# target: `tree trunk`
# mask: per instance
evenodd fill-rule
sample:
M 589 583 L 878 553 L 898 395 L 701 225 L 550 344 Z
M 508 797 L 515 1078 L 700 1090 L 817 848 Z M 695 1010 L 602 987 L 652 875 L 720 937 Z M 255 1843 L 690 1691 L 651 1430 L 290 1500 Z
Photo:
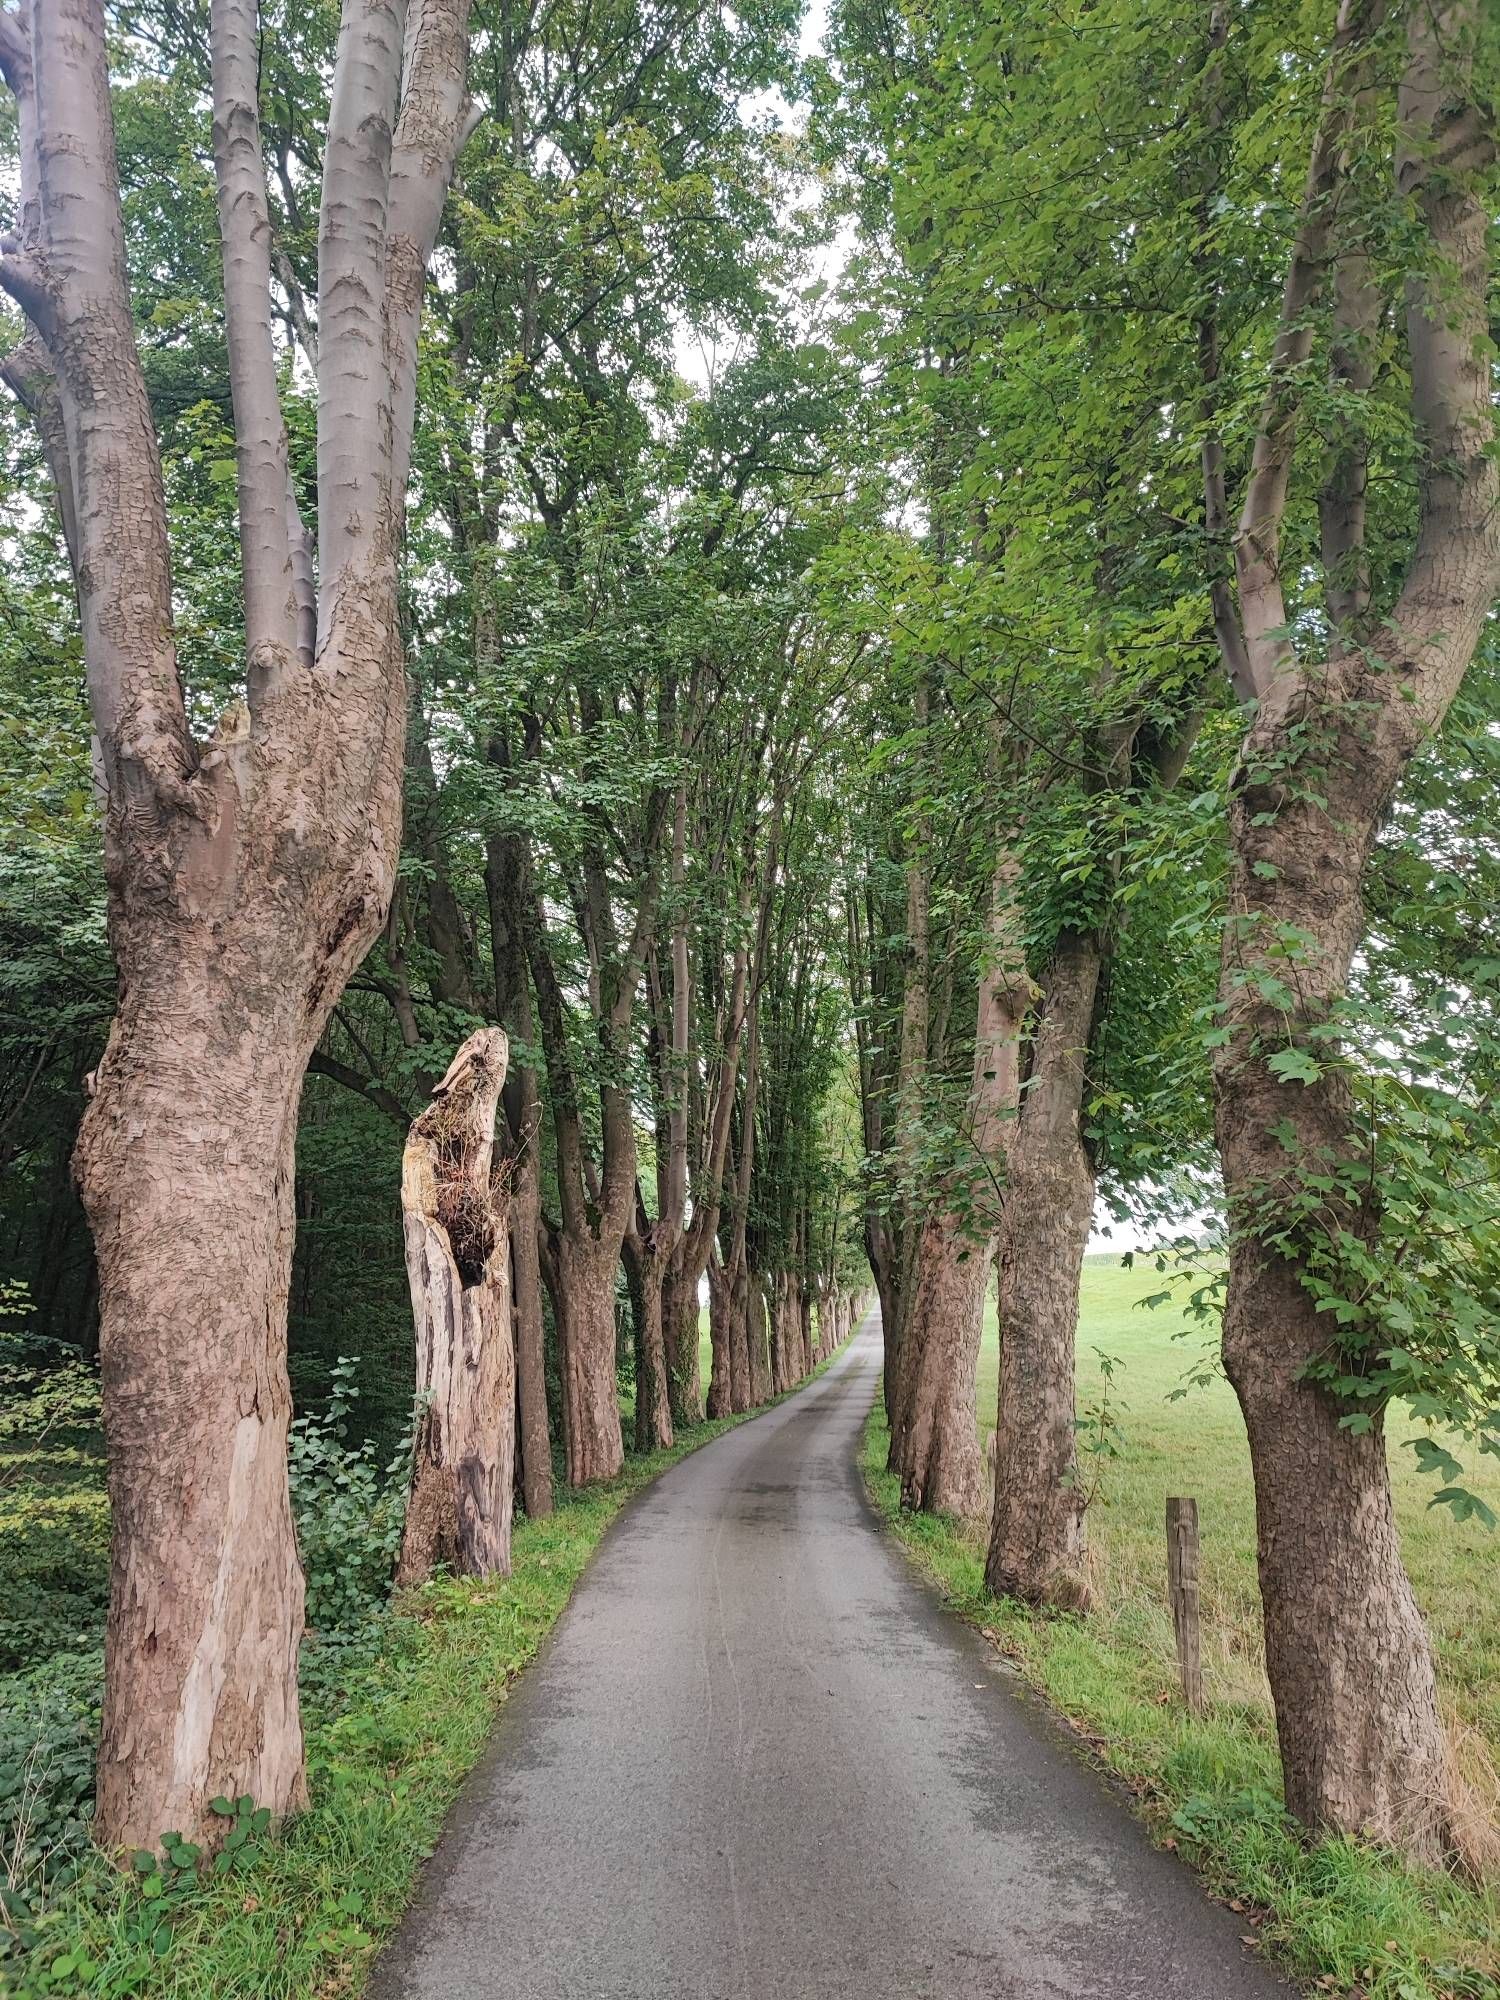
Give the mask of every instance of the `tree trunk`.
M 683 1257 L 687 1239 L 681 1240 L 663 1281 L 663 1318 L 672 1414 L 678 1425 L 689 1426 L 703 1423 L 704 1411 L 700 1374 L 699 1305 L 697 1273 L 686 1268 Z
M 893 1469 L 900 1473 L 903 1506 L 976 1518 L 985 1512 L 985 1476 L 976 1423 L 975 1390 L 985 1291 L 991 1260 L 990 1243 L 969 1238 L 960 1217 L 942 1213 L 926 1219 L 918 1254 L 916 1282 L 908 1323 L 911 1377 L 904 1385 L 905 1418 L 899 1443 L 893 1438 Z
M 1329 758 L 1326 810 L 1300 796 L 1278 797 L 1248 773 L 1273 768 L 1283 728 L 1267 701 L 1247 743 L 1231 804 L 1231 882 L 1220 999 L 1233 1038 L 1216 1058 L 1216 1128 L 1233 1231 L 1223 1338 L 1224 1363 L 1244 1413 L 1254 1474 L 1267 1667 L 1275 1704 L 1288 1808 L 1310 1827 L 1370 1834 L 1433 1862 L 1447 1851 L 1446 1753 L 1429 1638 L 1405 1572 L 1392 1511 L 1383 1422 L 1364 1435 L 1341 1426 L 1353 1411 L 1305 1373 L 1329 1351 L 1329 1323 L 1302 1282 L 1304 1266 L 1264 1248 L 1255 1235 L 1267 1188 L 1284 1182 L 1290 1161 L 1347 1156 L 1355 1120 L 1346 1074 L 1318 1044 L 1322 1075 L 1312 1083 L 1283 1080 L 1269 1070 L 1263 1056 L 1326 1016 L 1344 985 L 1364 924 L 1360 879 L 1403 758 L 1397 731 L 1407 720 L 1378 713 L 1379 686 L 1359 686 L 1356 664 L 1346 663 L 1345 715 L 1371 719 L 1347 725 Z M 1284 961 L 1267 958 L 1262 940 L 1284 934 L 1284 925 L 1319 941 L 1315 955 L 1298 969 L 1296 1018 L 1260 999 L 1255 974 L 1283 976 Z M 1379 1225 L 1372 1203 L 1344 1218 L 1349 1231 L 1364 1236 Z
M 1335 370 L 1357 395 L 1362 385 L 1360 326 L 1372 324 L 1368 251 L 1340 231 L 1347 125 L 1376 69 L 1370 47 L 1380 10 L 1351 10 L 1340 19 L 1234 551 L 1241 621 L 1220 642 L 1241 697 L 1258 704 L 1230 788 L 1231 869 L 1219 992 L 1225 1038 L 1215 1053 L 1216 1129 L 1232 1229 L 1223 1357 L 1246 1419 L 1254 1473 L 1266 1649 L 1289 1808 L 1311 1828 L 1390 1839 L 1429 1863 L 1448 1848 L 1446 1751 L 1428 1637 L 1404 1570 L 1393 1518 L 1381 1422 L 1362 1433 L 1343 1426 L 1346 1415 L 1378 1416 L 1367 1401 L 1349 1409 L 1309 1370 L 1337 1353 L 1337 1335 L 1309 1292 L 1304 1231 L 1325 1230 L 1327 1248 L 1379 1242 L 1379 1181 L 1325 1192 L 1319 1218 L 1279 1208 L 1278 1197 L 1300 1166 L 1368 1168 L 1346 1068 L 1327 1039 L 1365 930 L 1362 874 L 1407 764 L 1442 720 L 1469 667 L 1500 588 L 1500 504 L 1487 302 L 1492 282 L 1492 205 L 1484 196 L 1495 153 L 1493 114 L 1473 90 L 1477 0 L 1406 9 L 1407 61 L 1398 94 L 1397 190 L 1425 238 L 1405 282 L 1411 415 L 1419 465 L 1417 530 L 1398 595 L 1372 626 L 1367 593 L 1361 447 L 1339 453 L 1321 497 L 1325 584 L 1335 641 L 1327 664 L 1300 662 L 1283 592 L 1281 538 L 1296 430 L 1296 387 L 1320 314 L 1312 309 L 1332 267 Z M 1293 1048 L 1314 1065 L 1308 1082 L 1276 1074 L 1270 1061 Z M 1205 486 L 1210 513 L 1223 498 Z
M 781 1270 L 770 1279 L 769 1294 L 771 1395 L 783 1395 L 792 1385 L 795 1379 L 793 1368 L 795 1307 L 792 1296 L 790 1274 Z
M 708 1267 L 711 1362 L 711 1374 L 707 1402 L 707 1416 L 714 1419 L 733 1413 L 737 1406 L 735 1398 L 733 1339 L 731 1331 L 732 1289 L 728 1274 L 715 1254 Z
M 986 957 L 976 991 L 973 1055 L 965 1112 L 968 1145 L 940 1183 L 918 1237 L 897 1363 L 890 1465 L 901 1476 L 903 1505 L 977 1517 L 984 1512 L 984 1476 L 976 1425 L 976 1379 L 985 1290 L 992 1258 L 997 1191 L 1014 1139 L 1020 1080 L 1020 1036 L 1035 993 L 1025 967 L 1022 919 L 1015 899 L 1018 870 L 1011 839 L 1000 839 L 989 887 Z
M 111 1511 L 111 1580 L 95 1830 L 102 1846 L 155 1849 L 164 1830 L 207 1828 L 211 1796 L 246 1792 L 280 1814 L 305 1804 L 296 1678 L 305 1600 L 287 1489 L 287 1447 L 291 1405 L 283 1343 L 293 1237 L 293 1156 L 302 1069 L 285 1003 L 295 996 L 274 977 L 239 987 L 228 964 L 185 966 L 185 953 L 142 954 L 142 976 L 126 982 L 78 1141 L 75 1166 L 95 1239 L 100 1279 L 100 1338 Z
M 746 1269 L 743 1277 L 745 1296 L 744 1318 L 748 1347 L 750 1394 L 750 1408 L 756 1408 L 768 1401 L 773 1393 L 773 1371 L 768 1346 L 769 1336 L 766 1283 L 754 1272 Z
M 1053 953 L 1033 1046 L 1032 1069 L 1008 1158 L 999 1263 L 1000 1377 L 995 1450 L 995 1503 L 985 1578 L 993 1591 L 1029 1602 L 1081 1608 L 1086 1604 L 1083 1516 L 1076 1447 L 1075 1343 L 1082 1261 L 1093 1222 L 1094 1176 L 1082 1136 L 1082 1102 L 1101 956 L 1096 938 L 1066 932 Z
M 865 1224 L 866 1249 L 879 1300 L 884 1361 L 882 1390 L 888 1428 L 894 1435 L 898 1398 L 897 1365 L 899 1357 L 898 1333 L 900 1313 L 897 1274 L 897 1255 L 891 1232 L 882 1218 L 867 1214 Z
M 211 9 L 211 73 L 225 327 L 235 424 L 246 693 L 205 740 L 189 720 L 176 643 L 167 516 L 156 430 L 136 350 L 112 121 L 106 12 L 99 0 L 53 0 L 0 21 L 0 72 L 17 99 L 21 240 L 0 254 L 0 281 L 30 316 L 58 387 L 61 432 L 44 425 L 74 567 L 104 815 L 104 856 L 119 1005 L 75 1153 L 80 1188 L 97 1238 L 112 1527 L 111 1585 L 95 1836 L 105 1848 L 154 1846 L 168 1828 L 209 1844 L 221 1828 L 206 1800 L 246 1792 L 277 1814 L 303 1802 L 296 1673 L 303 1607 L 285 1476 L 289 1402 L 285 1362 L 295 1128 L 302 1076 L 335 1000 L 381 925 L 400 848 L 403 660 L 396 597 L 397 526 L 406 489 L 425 273 L 465 118 L 466 0 L 418 0 L 406 46 L 390 9 L 352 17 L 334 61 L 318 227 L 319 283 L 341 306 L 325 320 L 317 367 L 320 595 L 292 492 L 271 322 L 269 226 L 252 7 L 220 0 Z
M 1383 1418 L 1364 1436 L 1340 1427 L 1346 1410 L 1321 1389 L 1301 1380 L 1302 1363 L 1326 1349 L 1327 1330 L 1293 1267 L 1246 1242 L 1231 1255 L 1231 1303 L 1224 1324 L 1225 1362 L 1245 1416 L 1253 1466 L 1267 1666 L 1275 1704 L 1287 1807 L 1308 1826 L 1390 1840 L 1434 1864 L 1449 1852 L 1447 1757 L 1428 1633 L 1405 1571 L 1392 1510 Z
M 617 1389 L 615 1303 L 616 1255 L 589 1235 L 578 1241 L 563 1231 L 557 1238 L 559 1345 L 562 1365 L 565 1442 L 568 1482 L 575 1487 L 617 1476 L 623 1464 L 624 1450 Z
M 541 1519 L 553 1511 L 553 1473 L 547 1393 L 541 1259 L 541 1093 L 535 1069 L 516 1064 L 508 1077 L 503 1097 L 510 1180 L 510 1234 L 517 1393 L 517 1436 L 523 1502 L 528 1518 Z M 485 875 L 495 1017 L 514 1043 L 535 1041 L 535 1022 L 528 982 L 525 927 L 528 892 L 526 847 L 519 835 L 491 836 L 486 844 Z M 489 742 L 489 760 L 502 770 L 509 768 L 509 749 L 502 736 Z M 484 621 L 476 635 L 476 650 L 484 658 L 494 649 Z
M 650 1244 L 650 1226 L 647 1222 L 645 1240 L 633 1233 L 626 1236 L 624 1248 L 640 1313 L 635 1396 L 635 1445 L 639 1452 L 670 1448 L 674 1441 L 664 1327 L 664 1296 L 668 1258 Z
M 731 1276 L 727 1323 L 729 1349 L 731 1409 L 736 1415 L 747 1412 L 755 1406 L 755 1389 L 752 1359 L 749 1280 L 741 1263 Z
M 410 1133 L 403 1160 L 402 1197 L 406 1262 L 416 1327 L 417 1389 L 426 1399 L 419 1421 L 406 1521 L 395 1581 L 402 1586 L 421 1582 L 439 1563 L 460 1574 L 510 1574 L 514 1473 L 515 1387 L 510 1305 L 508 1204 L 491 1180 L 495 1117 L 509 1050 L 502 1030 L 489 1028 L 468 1037 Z
M 540 1219 L 539 1163 L 534 1135 L 514 1160 L 510 1214 L 510 1235 L 513 1284 L 512 1313 L 515 1342 L 518 1440 L 525 1511 L 530 1519 L 542 1519 L 553 1512 L 553 1473 L 545 1371 L 545 1336 L 538 1234 Z

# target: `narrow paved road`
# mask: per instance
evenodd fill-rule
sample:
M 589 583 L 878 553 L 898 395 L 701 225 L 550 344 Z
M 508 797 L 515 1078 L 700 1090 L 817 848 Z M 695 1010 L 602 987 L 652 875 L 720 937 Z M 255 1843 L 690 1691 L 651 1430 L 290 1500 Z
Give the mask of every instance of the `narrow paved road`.
M 882 1532 L 863 1495 L 855 1455 L 881 1362 L 872 1322 L 819 1383 L 678 1464 L 630 1507 L 608 1536 L 543 1654 L 502 1711 L 492 1746 L 453 1815 L 411 1914 L 372 1980 L 374 2000 L 1099 2000 L 1256 2000 L 1288 1992 L 1242 1951 L 1239 1920 L 1207 1901 L 1184 1866 L 1153 1848 L 1126 1809 L 1017 1689 L 983 1640 L 941 1611 Z

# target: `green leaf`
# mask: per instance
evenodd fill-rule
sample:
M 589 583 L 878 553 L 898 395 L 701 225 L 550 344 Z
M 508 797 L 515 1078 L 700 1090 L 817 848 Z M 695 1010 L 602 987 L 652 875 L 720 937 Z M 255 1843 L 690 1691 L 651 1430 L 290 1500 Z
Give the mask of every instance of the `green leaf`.
M 1306 1050 L 1296 1047 L 1286 1047 L 1265 1058 L 1267 1068 L 1282 1081 L 1297 1081 L 1306 1085 L 1317 1081 L 1323 1073 L 1322 1068 Z
M 1419 1470 L 1423 1473 L 1441 1477 L 1451 1484 L 1462 1475 L 1463 1467 L 1450 1451 L 1431 1437 L 1419 1436 L 1410 1441 L 1410 1447 L 1416 1456 Z
M 1429 1504 L 1430 1507 L 1448 1505 L 1458 1523 L 1476 1520 L 1487 1529 L 1493 1530 L 1498 1525 L 1495 1513 L 1478 1495 L 1463 1487 L 1449 1486 L 1437 1493 Z

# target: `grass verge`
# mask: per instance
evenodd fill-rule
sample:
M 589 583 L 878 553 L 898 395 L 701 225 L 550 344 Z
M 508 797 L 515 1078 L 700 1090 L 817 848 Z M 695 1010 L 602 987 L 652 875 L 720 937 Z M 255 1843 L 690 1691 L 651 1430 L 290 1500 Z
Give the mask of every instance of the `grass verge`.
M 1195 1723 L 1182 1709 L 1173 1666 L 1156 1642 L 1157 1607 L 1138 1607 L 1139 1615 L 1088 1621 L 1075 1616 L 1035 1614 L 987 1592 L 983 1577 L 984 1546 L 979 1531 L 951 1519 L 902 1512 L 898 1480 L 885 1470 L 890 1435 L 878 1399 L 864 1435 L 863 1470 L 872 1497 L 903 1547 L 955 1612 L 980 1629 L 1077 1732 L 1100 1763 L 1125 1781 L 1158 1842 L 1185 1854 L 1215 1893 L 1243 1915 L 1250 1935 L 1295 1975 L 1347 2000 L 1496 2000 L 1500 1993 L 1500 1914 L 1494 1893 L 1452 1876 L 1410 1869 L 1388 1853 L 1343 1840 L 1309 1844 L 1284 1811 L 1269 1709 L 1259 1700 L 1211 1700 L 1208 1715 Z
M 608 1526 L 631 1496 L 680 1459 L 760 1411 L 694 1426 L 667 1450 L 628 1460 L 620 1479 L 564 1498 L 549 1520 L 518 1520 L 509 1579 L 438 1578 L 379 1617 L 352 1644 L 305 1653 L 303 1698 L 311 1806 L 278 1834 L 256 1832 L 250 1819 L 232 1871 L 205 1877 L 192 1868 L 123 1875 L 97 1860 L 35 1920 L 36 1940 L 18 1967 L 0 1965 L 0 1993 L 23 2000 L 337 2000 L 361 1993 L 374 1955 L 402 1915 L 460 1784 L 478 1760 L 513 1678 L 533 1659 Z

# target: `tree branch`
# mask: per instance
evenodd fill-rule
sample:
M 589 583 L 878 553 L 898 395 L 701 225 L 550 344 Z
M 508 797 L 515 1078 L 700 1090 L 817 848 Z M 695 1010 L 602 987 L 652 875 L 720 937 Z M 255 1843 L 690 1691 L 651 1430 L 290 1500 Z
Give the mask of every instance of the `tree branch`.
M 1495 136 L 1471 86 L 1478 15 L 1477 0 L 1414 0 L 1409 19 L 1408 61 L 1397 99 L 1402 135 L 1397 184 L 1424 222 L 1432 256 L 1407 282 L 1407 321 L 1414 417 L 1425 452 L 1417 543 L 1392 621 L 1403 636 L 1415 681 L 1416 711 L 1427 726 L 1441 714 L 1466 670 L 1500 584 L 1500 463 L 1495 454 L 1487 290 L 1490 277 L 1487 212 L 1480 179 L 1495 157 Z
M 309 1073 L 328 1077 L 380 1110 L 404 1133 L 411 1122 L 411 1115 L 394 1093 L 374 1079 L 363 1075 L 357 1070 L 320 1050 L 315 1050 L 309 1061 Z
M 1196 328 L 1204 430 L 1201 457 L 1210 599 L 1214 629 L 1223 665 L 1240 700 L 1251 700 L 1254 694 L 1248 655 L 1231 588 L 1229 542 L 1230 523 L 1223 441 L 1219 433 L 1218 386 L 1222 375 L 1221 288 L 1211 242 L 1214 197 L 1220 180 L 1221 135 L 1224 122 L 1224 52 L 1228 41 L 1229 18 L 1226 0 L 1214 0 L 1210 13 L 1207 59 L 1202 85 L 1207 162 L 1198 209 L 1198 239 L 1192 261 L 1206 299 Z
M 91 708 L 117 836 L 152 837 L 140 806 L 200 810 L 187 785 L 198 764 L 177 672 L 164 492 L 155 427 L 137 353 L 126 271 L 102 0 L 50 0 L 33 12 L 29 88 L 22 92 L 22 207 L 27 248 L 44 275 L 48 310 L 34 323 L 54 370 L 68 444 L 80 606 Z
M 404 66 L 405 80 L 390 166 L 390 196 L 387 222 L 389 270 L 385 323 L 386 351 L 391 371 L 392 451 L 391 476 L 393 503 L 399 508 L 404 498 L 415 409 L 418 328 L 427 272 L 458 153 L 478 123 L 466 94 L 469 0 L 410 0 Z
M 1270 374 L 1234 544 L 1240 610 L 1250 691 L 1259 699 L 1293 658 L 1279 567 L 1281 535 L 1301 397 L 1299 375 L 1312 350 L 1313 308 L 1321 290 L 1327 260 L 1333 198 L 1340 182 L 1343 143 L 1374 34 L 1385 14 L 1384 0 L 1341 0 L 1299 221 L 1287 273 Z
M 54 370 L 39 335 L 34 330 L 0 362 L 0 375 L 35 424 L 54 484 L 61 524 L 71 567 L 76 577 L 79 558 L 77 510 L 63 417 Z
M 276 245 L 272 248 L 275 274 L 288 300 L 286 317 L 290 332 L 302 347 L 308 362 L 316 375 L 318 367 L 318 348 L 317 333 L 307 309 L 305 296 L 290 257 L 282 246 Z
M 33 326 L 40 328 L 50 328 L 53 323 L 53 303 L 47 289 L 44 274 L 33 258 L 18 249 L 0 256 L 0 285 L 21 309 Z
M 396 537 L 390 476 L 391 422 L 387 371 L 382 367 L 392 135 L 397 113 L 407 0 L 343 0 L 328 123 L 318 234 L 318 523 L 324 585 L 319 611 L 319 648 L 330 630 L 340 579 L 361 545 L 379 537 L 388 547 Z
M 0 76 L 17 96 L 29 84 L 30 62 L 29 40 L 24 22 L 18 13 L 0 7 Z
M 271 224 L 259 116 L 258 10 L 256 0 L 216 0 L 211 10 L 212 124 L 231 389 L 235 424 L 241 558 L 252 711 L 259 692 L 272 690 L 299 661 L 300 641 L 293 545 L 302 535 L 290 481 L 287 442 L 271 328 Z

